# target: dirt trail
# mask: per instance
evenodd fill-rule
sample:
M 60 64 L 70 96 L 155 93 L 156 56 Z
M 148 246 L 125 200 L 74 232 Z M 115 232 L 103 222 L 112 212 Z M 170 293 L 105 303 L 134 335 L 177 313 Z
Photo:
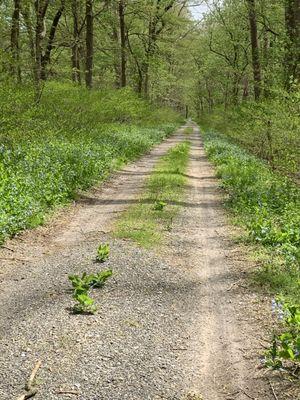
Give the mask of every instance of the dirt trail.
M 189 138 L 192 143 L 187 192 L 180 215 L 170 236 L 169 244 L 158 254 L 140 249 L 126 241 L 112 239 L 109 234 L 116 216 L 129 205 L 135 202 L 146 178 L 157 161 L 169 148 L 185 138 L 181 131 L 154 149 L 151 153 L 122 171 L 99 189 L 94 189 L 65 214 L 62 222 L 55 223 L 51 229 L 43 228 L 26 233 L 6 245 L 15 251 L 2 250 L 1 257 L 15 257 L 15 262 L 4 263 L 0 268 L 0 400 L 14 399 L 19 395 L 37 359 L 42 360 L 36 400 L 55 400 L 73 397 L 80 400 L 143 400 L 166 399 L 170 400 L 201 399 L 187 395 L 194 392 L 205 400 L 255 399 L 264 400 L 273 398 L 266 381 L 256 368 L 261 347 L 257 323 L 251 310 L 263 307 L 257 295 L 243 289 L 240 284 L 241 268 L 235 257 L 236 248 L 231 241 L 222 210 L 221 200 L 213 170 L 205 157 L 197 127 Z M 113 268 L 116 276 L 95 297 L 101 308 L 95 316 L 74 316 L 67 311 L 72 303 L 67 280 L 67 274 L 84 270 L 93 272 L 96 267 L 92 260 L 99 241 L 109 241 L 111 245 L 111 256 L 107 266 Z M 17 262 L 21 258 L 34 261 Z M 63 392 L 75 391 L 76 395 Z

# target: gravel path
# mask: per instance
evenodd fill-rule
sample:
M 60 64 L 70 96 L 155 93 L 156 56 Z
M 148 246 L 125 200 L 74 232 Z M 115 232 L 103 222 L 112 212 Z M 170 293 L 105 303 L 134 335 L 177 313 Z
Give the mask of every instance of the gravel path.
M 116 216 L 137 198 L 144 181 L 159 158 L 172 146 L 186 138 L 180 131 L 137 162 L 126 168 L 101 187 L 82 197 L 76 205 L 61 213 L 61 220 L 23 235 L 7 243 L 8 248 L 1 251 L 0 257 L 11 258 L 0 266 L 0 400 L 13 400 L 22 394 L 24 385 L 37 360 L 43 362 L 37 376 L 38 392 L 34 399 L 39 400 L 77 399 L 84 400 L 188 400 L 273 399 L 272 395 L 265 379 L 260 371 L 255 369 L 261 347 L 257 333 L 257 321 L 250 309 L 265 309 L 258 296 L 240 286 L 241 265 L 236 259 L 236 248 L 228 238 L 229 232 L 222 211 L 221 199 L 212 168 L 205 157 L 196 126 L 191 137 L 192 146 L 186 198 L 167 245 L 158 254 L 138 248 L 126 241 L 112 239 L 109 234 Z M 98 313 L 92 316 L 72 315 L 69 311 L 72 301 L 67 277 L 69 273 L 85 271 L 94 272 L 97 267 L 93 260 L 98 243 L 108 241 L 111 245 L 111 257 L 105 266 L 114 269 L 114 276 L 103 289 L 94 292 L 94 297 L 99 307 Z

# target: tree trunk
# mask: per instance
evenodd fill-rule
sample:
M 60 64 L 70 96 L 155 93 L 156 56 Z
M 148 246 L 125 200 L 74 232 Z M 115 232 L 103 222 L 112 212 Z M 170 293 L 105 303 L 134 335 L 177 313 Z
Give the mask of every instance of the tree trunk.
M 299 84 L 300 78 L 300 0 L 285 0 L 285 18 L 287 38 L 286 43 L 285 67 L 286 83 L 286 88 L 289 89 L 296 80 Z
M 73 82 L 81 84 L 80 62 L 79 47 L 80 36 L 79 32 L 78 13 L 78 0 L 73 0 L 72 3 L 73 26 L 73 33 L 72 54 L 71 58 L 72 70 L 72 80 Z
M 16 77 L 18 83 L 22 82 L 21 81 L 20 55 L 19 48 L 19 42 L 20 20 L 20 0 L 14 0 L 14 9 L 12 17 L 11 32 L 11 50 L 12 58 L 11 69 L 12 75 Z
M 93 85 L 93 17 L 93 0 L 86 0 L 86 67 L 85 76 L 86 88 L 91 89 Z
M 121 66 L 120 70 L 121 74 L 120 79 L 120 83 L 121 87 L 125 87 L 126 85 L 126 41 L 125 20 L 125 5 L 124 0 L 120 0 L 119 3 L 119 18 L 120 28 L 121 60 Z
M 62 1 L 60 8 L 59 8 L 54 17 L 49 34 L 48 42 L 47 45 L 46 50 L 44 55 L 42 55 L 41 64 L 41 79 L 46 81 L 47 77 L 47 73 L 46 69 L 48 65 L 50 62 L 51 52 L 53 48 L 53 44 L 55 37 L 56 32 L 59 22 L 60 19 L 64 10 L 64 2 Z
M 24 21 L 26 28 L 28 36 L 31 60 L 31 64 L 33 75 L 33 80 L 35 80 L 35 45 L 34 34 L 32 25 L 29 14 L 30 15 L 28 7 L 24 6 L 21 10 Z
M 42 43 L 44 36 L 45 38 L 46 32 L 45 15 L 49 4 L 49 0 L 41 1 L 43 0 L 35 0 L 36 17 L 36 21 L 35 42 L 35 66 L 34 70 L 35 90 L 35 99 L 37 104 L 40 100 L 41 94 L 42 93 L 41 82 L 42 60 Z
M 261 91 L 261 67 L 260 62 L 259 49 L 257 29 L 256 13 L 255 4 L 255 0 L 247 0 L 248 4 L 248 10 L 249 14 L 248 15 L 249 19 L 250 31 L 251 40 L 252 54 L 252 65 L 254 81 L 254 96 L 256 101 L 258 101 L 260 97 Z

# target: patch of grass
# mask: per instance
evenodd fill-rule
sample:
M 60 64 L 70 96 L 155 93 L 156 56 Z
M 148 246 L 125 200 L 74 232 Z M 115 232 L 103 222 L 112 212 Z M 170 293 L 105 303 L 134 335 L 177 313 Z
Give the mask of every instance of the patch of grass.
M 184 134 L 189 135 L 193 133 L 193 127 L 188 127 L 184 129 Z
M 64 84 L 48 83 L 45 88 L 41 104 L 37 107 L 33 105 L 32 93 L 28 87 L 1 86 L 0 91 L 0 242 L 26 228 L 31 228 L 43 223 L 45 217 L 50 210 L 75 198 L 77 191 L 86 189 L 94 184 L 103 180 L 115 169 L 146 152 L 154 145 L 173 132 L 180 119 L 175 113 L 162 108 L 158 110 L 128 89 L 117 91 L 91 91 Z
M 140 245 L 147 248 L 154 246 L 160 243 L 163 237 L 163 232 L 171 229 L 172 222 L 178 210 L 178 203 L 182 197 L 186 180 L 185 174 L 189 158 L 190 142 L 185 142 L 177 145 L 169 150 L 169 151 L 159 162 L 147 182 L 145 192 L 140 199 L 137 204 L 129 208 L 121 217 L 117 223 L 116 230 L 116 237 L 132 239 Z
M 228 141 L 225 137 L 207 132 L 204 136 L 206 153 L 217 167 L 217 174 L 221 179 L 221 185 L 228 195 L 227 205 L 233 213 L 238 224 L 244 227 L 248 234 L 247 240 L 262 249 L 261 254 L 262 267 L 256 272 L 254 278 L 260 284 L 268 288 L 273 292 L 282 294 L 293 302 L 300 303 L 300 189 L 287 178 L 273 172 L 265 163 Z

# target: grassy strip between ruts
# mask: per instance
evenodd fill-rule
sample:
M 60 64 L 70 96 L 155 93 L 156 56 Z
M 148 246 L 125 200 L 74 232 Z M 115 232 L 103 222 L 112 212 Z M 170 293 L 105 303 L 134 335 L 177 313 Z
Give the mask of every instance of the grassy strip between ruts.
M 222 180 L 222 186 L 228 194 L 227 205 L 234 214 L 237 224 L 245 228 L 248 234 L 247 240 L 256 244 L 257 256 L 262 266 L 255 274 L 256 281 L 261 285 L 268 288 L 272 293 L 281 294 L 293 302 L 300 304 L 300 270 L 299 266 L 300 256 L 300 189 L 288 179 L 271 171 L 266 164 L 239 147 L 229 142 L 224 136 L 208 132 L 204 134 L 205 149 L 209 158 L 217 167 L 217 174 Z
M 168 152 L 159 162 L 146 183 L 146 190 L 137 203 L 137 204 L 129 208 L 121 217 L 117 223 L 116 230 L 116 236 L 122 238 L 128 238 L 133 240 L 142 246 L 148 248 L 159 244 L 163 238 L 163 231 L 171 229 L 172 222 L 178 210 L 178 203 L 182 196 L 186 179 L 185 174 L 189 158 L 190 143 L 186 141 L 171 148 Z

